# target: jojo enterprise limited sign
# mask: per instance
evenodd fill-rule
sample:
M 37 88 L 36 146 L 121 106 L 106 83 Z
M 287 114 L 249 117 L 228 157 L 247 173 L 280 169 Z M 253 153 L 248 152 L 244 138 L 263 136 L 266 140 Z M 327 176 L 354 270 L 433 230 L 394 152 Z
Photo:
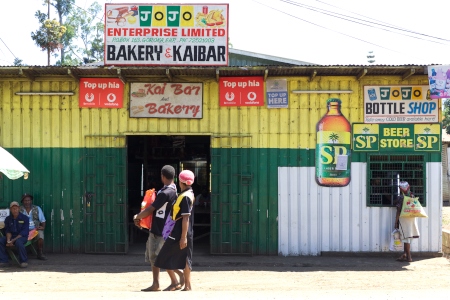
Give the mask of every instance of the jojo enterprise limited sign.
M 147 4 L 105 4 L 105 52 L 104 57 L 105 65 L 146 65 L 209 66 L 228 66 L 228 4 L 159 4 L 155 5 Z
M 429 85 L 415 85 L 413 86 L 364 86 L 364 123 L 439 123 L 439 118 L 438 99 L 431 99 L 429 95 Z

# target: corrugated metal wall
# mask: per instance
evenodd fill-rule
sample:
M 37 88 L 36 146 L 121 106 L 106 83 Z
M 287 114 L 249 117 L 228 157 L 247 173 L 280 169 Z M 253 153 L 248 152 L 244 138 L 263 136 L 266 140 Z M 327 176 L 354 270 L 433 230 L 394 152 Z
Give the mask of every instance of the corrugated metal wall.
M 252 174 L 251 187 L 245 193 L 251 202 L 252 238 L 252 254 L 277 254 L 278 236 L 277 224 L 279 191 L 277 184 L 277 167 L 314 167 L 315 130 L 316 122 L 327 112 L 326 99 L 336 96 L 342 100 L 342 112 L 351 123 L 363 121 L 363 104 L 362 91 L 364 85 L 428 84 L 426 76 L 412 76 L 407 82 L 396 76 L 367 76 L 359 81 L 350 76 L 329 77 L 318 76 L 311 81 L 308 77 L 288 77 L 288 90 L 353 90 L 352 94 L 289 94 L 289 109 L 269 109 L 265 107 L 219 107 L 219 85 L 214 79 L 196 78 L 180 78 L 180 81 L 203 82 L 203 119 L 175 119 L 129 118 L 129 84 L 125 84 L 124 107 L 120 109 L 103 109 L 79 108 L 78 82 L 55 78 L 45 78 L 31 82 L 22 78 L 15 80 L 0 80 L 0 144 L 17 155 L 31 171 L 29 181 L 3 181 L 0 185 L 0 206 L 6 206 L 11 199 L 17 199 L 24 191 L 37 195 L 37 204 L 43 205 L 47 218 L 53 220 L 46 230 L 52 233 L 53 240 L 46 242 L 47 250 L 57 252 L 78 252 L 85 248 L 80 237 L 83 217 L 83 158 L 87 148 L 95 147 L 102 148 L 114 148 L 114 145 L 103 144 L 94 146 L 86 143 L 86 137 L 141 135 L 209 135 L 213 137 L 211 144 L 212 150 L 218 159 L 229 157 L 230 161 L 223 164 L 235 163 L 233 151 L 240 148 L 250 157 L 249 168 Z M 75 96 L 18 96 L 14 93 L 31 91 L 75 91 Z M 233 184 L 233 171 L 221 173 L 220 165 L 212 161 L 212 172 L 220 176 L 215 180 L 223 185 Z M 251 137 L 246 145 L 224 147 L 222 137 Z M 221 245 L 227 241 L 215 238 L 210 241 L 219 253 Z M 332 189 L 331 194 L 341 193 L 340 198 L 347 198 L 348 189 Z M 221 194 L 220 185 L 212 185 L 212 194 Z M 117 155 L 121 156 L 125 150 L 117 148 Z M 318 189 L 312 183 L 310 189 Z M 327 230 L 339 230 L 333 226 Z
M 280 255 L 320 255 L 322 251 L 339 252 L 385 252 L 389 251 L 390 234 L 394 228 L 396 209 L 387 207 L 367 207 L 366 202 L 366 163 L 352 163 L 351 171 L 352 179 L 348 186 L 341 188 L 320 187 L 315 182 L 315 167 L 282 167 L 278 169 L 278 228 L 279 238 L 278 249 Z M 427 163 L 427 206 L 425 210 L 430 218 L 418 218 L 420 238 L 412 243 L 412 251 L 427 252 L 440 252 L 442 247 L 442 214 L 441 163 Z

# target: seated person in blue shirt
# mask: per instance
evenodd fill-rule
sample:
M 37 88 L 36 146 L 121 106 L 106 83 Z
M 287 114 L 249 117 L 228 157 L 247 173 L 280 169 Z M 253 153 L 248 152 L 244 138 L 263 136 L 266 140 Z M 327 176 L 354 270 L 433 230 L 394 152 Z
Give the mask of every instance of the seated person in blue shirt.
M 22 205 L 20 208 L 20 212 L 25 215 L 29 217 L 29 231 L 37 230 L 38 234 L 38 239 L 37 243 L 38 249 L 38 253 L 37 258 L 41 260 L 47 260 L 43 253 L 44 236 L 44 232 L 46 223 L 46 220 L 42 210 L 40 207 L 33 204 L 33 196 L 25 193 L 22 197 Z
M 24 245 L 28 241 L 29 229 L 29 218 L 23 214 L 19 213 L 19 202 L 13 201 L 10 205 L 10 214 L 5 220 L 5 228 L 4 228 L 6 236 L 0 238 L 0 267 L 8 266 L 8 256 L 6 251 L 6 247 L 10 247 L 15 246 L 19 252 L 19 256 L 20 266 L 25 269 L 28 265 L 27 260 L 28 262 L 27 252 Z

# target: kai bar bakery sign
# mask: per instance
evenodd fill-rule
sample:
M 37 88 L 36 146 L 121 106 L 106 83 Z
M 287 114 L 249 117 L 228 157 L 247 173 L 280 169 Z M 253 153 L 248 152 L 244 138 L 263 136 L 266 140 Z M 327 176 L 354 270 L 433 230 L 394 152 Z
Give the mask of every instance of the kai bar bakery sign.
M 119 79 L 115 78 L 80 78 L 79 107 L 90 108 L 123 108 L 123 94 L 124 86 L 123 82 Z
M 203 83 L 131 83 L 130 92 L 130 117 L 143 118 L 179 118 L 202 119 Z
M 439 122 L 439 118 L 438 99 L 430 99 L 429 88 L 427 85 L 420 85 L 416 86 L 364 86 L 364 123 L 435 123 Z
M 223 66 L 228 66 L 228 4 L 105 4 L 105 65 L 158 65 Z

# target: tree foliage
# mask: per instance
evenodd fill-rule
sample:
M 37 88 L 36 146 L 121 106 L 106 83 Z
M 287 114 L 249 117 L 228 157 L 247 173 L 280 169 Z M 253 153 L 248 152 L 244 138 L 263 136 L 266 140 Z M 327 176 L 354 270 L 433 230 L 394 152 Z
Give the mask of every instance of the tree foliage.
M 40 47 L 42 51 L 46 51 L 50 54 L 58 50 L 62 47 L 62 42 L 61 44 L 62 37 L 66 31 L 66 27 L 62 25 L 55 19 L 52 20 L 48 19 L 48 15 L 39 11 L 35 12 L 35 16 L 39 21 L 40 25 L 39 29 L 31 33 L 31 37 L 34 41 L 36 45 Z
M 79 65 L 83 63 L 98 61 L 103 60 L 104 43 L 103 39 L 104 29 L 104 25 L 102 19 L 97 16 L 103 13 L 102 6 L 96 2 L 92 3 L 90 7 L 86 10 L 76 6 L 74 0 L 43 0 L 44 5 L 51 6 L 56 10 L 59 20 L 60 27 L 64 28 L 63 34 L 59 36 L 58 40 L 52 39 L 49 35 L 49 29 L 44 24 L 48 19 L 48 15 L 40 11 L 36 12 L 36 16 L 41 24 L 41 26 L 36 32 L 32 33 L 32 37 L 36 44 L 44 50 L 48 49 L 52 53 L 57 57 L 57 52 L 59 52 L 59 59 L 55 65 Z
M 450 99 L 445 99 L 443 102 L 443 115 L 444 117 L 442 122 L 443 126 L 443 128 L 445 128 L 447 134 L 450 134 Z

